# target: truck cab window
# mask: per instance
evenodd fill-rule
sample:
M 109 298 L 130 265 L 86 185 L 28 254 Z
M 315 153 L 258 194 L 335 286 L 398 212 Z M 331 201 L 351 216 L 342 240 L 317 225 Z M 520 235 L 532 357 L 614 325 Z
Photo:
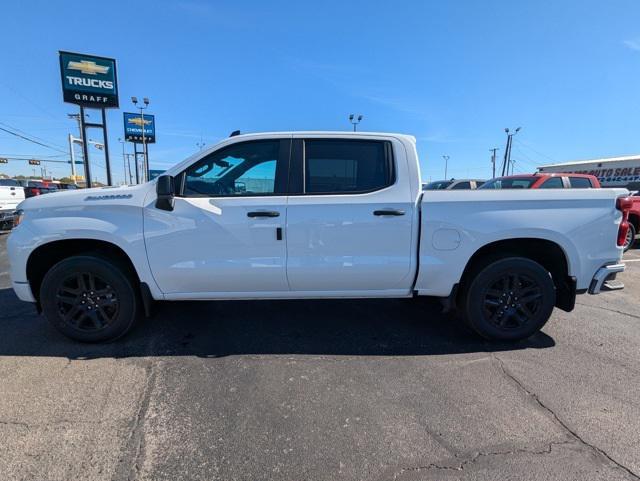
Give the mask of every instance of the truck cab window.
M 350 193 L 370 192 L 393 184 L 393 167 L 390 152 L 390 147 L 385 142 L 377 141 L 327 140 L 306 140 L 305 145 L 305 192 L 311 194 Z
M 569 177 L 570 183 L 571 188 L 591 188 L 593 187 L 591 183 L 590 179 L 582 177 Z
M 561 177 L 552 177 L 545 181 L 540 187 L 542 189 L 546 189 L 563 188 L 564 186 Z
M 189 197 L 215 197 L 238 196 L 267 195 L 277 193 L 275 188 L 277 163 L 279 151 L 279 141 L 257 141 L 237 144 L 213 153 L 193 165 L 185 171 L 185 178 L 183 195 Z

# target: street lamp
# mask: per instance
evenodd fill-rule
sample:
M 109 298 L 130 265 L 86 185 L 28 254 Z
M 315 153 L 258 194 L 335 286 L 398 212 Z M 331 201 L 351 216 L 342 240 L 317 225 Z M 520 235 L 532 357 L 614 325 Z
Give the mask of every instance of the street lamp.
M 144 106 L 138 106 L 138 98 L 132 95 L 131 100 L 135 107 L 139 109 L 140 111 L 142 135 L 143 152 L 143 156 L 145 180 L 149 180 L 149 171 L 148 156 L 148 152 L 145 135 L 144 110 L 148 108 L 149 103 L 149 99 L 146 97 L 143 98 L 143 102 Z M 136 155 L 136 172 L 137 170 L 137 157 Z
M 363 115 L 359 114 L 358 113 L 357 118 L 355 114 L 350 114 L 349 116 L 349 120 L 352 125 L 353 125 L 353 129 L 354 133 L 357 129 L 357 126 L 361 121 L 363 119 Z
M 521 127 L 517 127 L 513 133 L 511 133 L 509 128 L 505 128 L 504 130 L 507 135 L 507 139 L 502 169 L 502 176 L 506 175 L 505 174 L 505 167 L 508 174 L 508 169 L 511 161 L 511 157 L 512 137 L 518 133 L 521 129 Z
M 448 178 L 447 174 L 448 166 L 448 161 L 450 158 L 450 156 L 448 155 L 442 155 L 442 157 L 445 161 L 445 172 L 444 179 L 447 180 Z

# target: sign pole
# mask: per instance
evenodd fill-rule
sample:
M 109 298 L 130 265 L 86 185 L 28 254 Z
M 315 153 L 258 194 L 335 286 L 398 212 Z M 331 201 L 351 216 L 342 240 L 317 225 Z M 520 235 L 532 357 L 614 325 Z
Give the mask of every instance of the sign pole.
M 83 155 L 86 187 L 91 189 L 92 185 L 89 158 L 88 149 L 88 145 L 86 131 L 85 116 L 84 107 L 80 104 L 80 111 L 81 131 L 82 141 Z
M 112 186 L 112 178 L 111 174 L 109 154 L 107 129 L 105 109 L 101 109 L 102 121 L 103 130 L 104 146 L 105 161 L 106 165 L 107 181 L 107 185 Z
M 139 184 L 140 182 L 139 170 L 138 163 L 138 158 L 137 143 L 134 142 L 134 158 L 135 170 L 136 180 L 136 184 Z

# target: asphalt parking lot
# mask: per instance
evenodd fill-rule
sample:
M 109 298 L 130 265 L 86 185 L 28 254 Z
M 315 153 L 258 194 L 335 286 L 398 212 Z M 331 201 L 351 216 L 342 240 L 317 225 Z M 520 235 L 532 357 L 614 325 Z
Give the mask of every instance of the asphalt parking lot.
M 278 301 L 162 304 L 155 318 L 143 321 L 126 339 L 109 345 L 90 346 L 73 343 L 55 332 L 28 304 L 20 303 L 10 289 L 5 235 L 0 238 L 0 480 L 338 480 L 556 479 L 595 480 L 640 479 L 640 249 L 628 253 L 628 270 L 621 276 L 626 290 L 594 296 L 580 296 L 574 313 L 556 312 L 542 333 L 524 342 L 511 345 L 490 344 L 477 339 L 429 303 L 401 300 L 369 301 Z

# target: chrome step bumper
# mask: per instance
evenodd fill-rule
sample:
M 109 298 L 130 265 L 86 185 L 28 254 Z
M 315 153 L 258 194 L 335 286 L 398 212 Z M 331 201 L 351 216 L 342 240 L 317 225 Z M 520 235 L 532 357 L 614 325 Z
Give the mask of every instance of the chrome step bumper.
M 601 267 L 594 276 L 591 282 L 588 292 L 591 294 L 599 294 L 604 286 L 607 290 L 616 290 L 624 288 L 624 284 L 621 282 L 613 279 L 609 280 L 610 277 L 618 273 L 623 272 L 625 268 L 625 264 L 616 264 Z

